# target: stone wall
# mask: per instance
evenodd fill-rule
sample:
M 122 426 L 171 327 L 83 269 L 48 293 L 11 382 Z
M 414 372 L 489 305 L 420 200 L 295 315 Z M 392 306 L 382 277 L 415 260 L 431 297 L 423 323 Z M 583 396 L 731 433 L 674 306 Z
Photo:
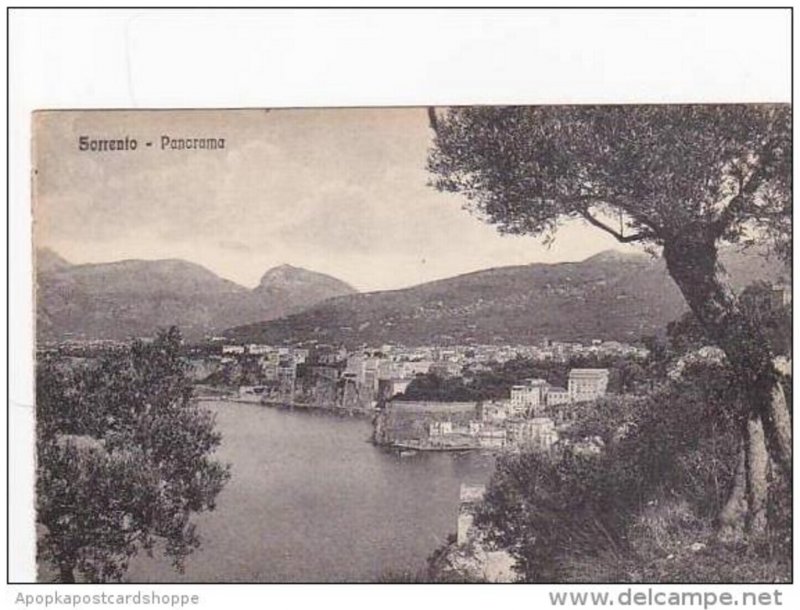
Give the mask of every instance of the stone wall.
M 427 440 L 428 436 L 429 424 L 435 421 L 449 421 L 459 425 L 466 425 L 470 421 L 479 419 L 478 405 L 474 402 L 425 402 L 393 401 L 388 403 L 375 419 L 375 441 L 380 444 L 389 444 L 399 442 L 418 441 Z

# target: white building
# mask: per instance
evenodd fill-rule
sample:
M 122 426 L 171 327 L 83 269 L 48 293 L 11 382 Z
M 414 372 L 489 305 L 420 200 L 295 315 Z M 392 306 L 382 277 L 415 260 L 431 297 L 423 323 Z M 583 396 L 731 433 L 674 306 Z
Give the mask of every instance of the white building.
M 507 422 L 506 427 L 509 443 L 519 446 L 524 446 L 539 451 L 548 451 L 558 440 L 558 434 L 556 430 L 554 421 L 550 418 L 546 417 L 534 417 L 536 418 Z
M 292 351 L 292 355 L 294 359 L 297 364 L 304 364 L 308 359 L 310 353 L 308 349 L 302 348 L 294 348 Z
M 258 344 L 249 344 L 247 347 L 247 352 L 252 355 L 262 355 L 267 354 L 272 351 L 272 347 L 268 345 Z
M 567 389 L 551 385 L 548 387 L 546 397 L 546 404 L 549 406 L 554 406 L 564 404 L 569 404 L 571 401 L 570 394 Z
M 433 437 L 436 436 L 441 436 L 445 435 L 452 434 L 453 430 L 452 422 L 446 421 L 431 421 L 429 424 L 429 436 Z
M 379 379 L 378 385 L 379 395 L 386 399 L 390 399 L 397 395 L 405 392 L 411 382 L 411 379 L 392 378 L 390 379 Z
M 495 400 L 491 401 L 482 402 L 481 411 L 482 418 L 484 422 L 497 423 L 502 423 L 508 418 L 509 414 L 510 402 L 507 400 Z
M 538 411 L 545 403 L 545 398 L 548 386 L 547 382 L 542 379 L 527 379 L 525 384 L 512 386 L 510 403 L 512 412 L 519 415 Z
M 485 427 L 479 431 L 478 436 L 479 446 L 482 448 L 501 448 L 506 445 L 507 437 L 507 432 L 505 428 Z
M 432 362 L 431 360 L 421 360 L 419 361 L 411 361 L 403 363 L 403 377 L 413 378 L 416 374 L 425 374 L 429 372 Z
M 569 374 L 568 386 L 568 390 L 570 398 L 573 402 L 587 401 L 596 399 L 605 395 L 607 388 L 609 377 L 609 369 L 572 369 Z

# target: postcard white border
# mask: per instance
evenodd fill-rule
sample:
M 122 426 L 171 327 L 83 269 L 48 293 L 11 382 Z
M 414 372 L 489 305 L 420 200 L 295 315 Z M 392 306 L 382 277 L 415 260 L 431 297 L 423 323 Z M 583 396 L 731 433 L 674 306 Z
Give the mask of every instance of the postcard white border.
M 787 102 L 791 100 L 790 17 L 787 10 L 586 10 L 444 11 L 189 11 L 135 9 L 131 10 L 32 11 L 12 13 L 10 27 L 10 68 L 9 313 L 10 535 L 11 581 L 27 581 L 33 577 L 32 482 L 32 317 L 30 247 L 30 112 L 44 108 L 192 108 L 534 103 Z M 402 587 L 390 592 L 380 587 L 212 587 L 194 587 L 204 598 L 203 608 L 268 600 L 272 603 L 342 603 L 400 608 L 412 603 L 458 603 L 465 608 L 490 606 L 498 599 L 531 607 L 546 600 L 544 588 L 448 587 Z

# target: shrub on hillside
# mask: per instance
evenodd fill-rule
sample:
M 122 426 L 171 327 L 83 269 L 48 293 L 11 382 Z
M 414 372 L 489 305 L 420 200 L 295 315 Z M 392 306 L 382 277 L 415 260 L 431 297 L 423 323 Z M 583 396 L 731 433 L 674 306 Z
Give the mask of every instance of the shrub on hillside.
M 791 525 L 789 492 L 773 494 L 770 510 L 771 537 L 764 548 L 748 548 L 746 555 L 755 562 L 749 569 L 736 566 L 734 550 L 718 546 L 713 540 L 714 520 L 728 496 L 736 463 L 739 410 L 725 366 L 696 363 L 684 370 L 682 378 L 643 400 L 609 398 L 575 407 L 574 421 L 551 456 L 533 453 L 506 456 L 499 462 L 476 520 L 492 541 L 508 549 L 515 556 L 527 580 L 536 582 L 601 581 L 734 581 L 767 575 L 767 563 L 778 570 L 769 580 L 788 574 L 788 535 Z M 601 438 L 603 449 L 599 454 L 581 450 L 584 438 Z M 674 563 L 677 556 L 692 564 L 707 560 L 706 569 L 682 570 Z M 731 559 L 728 573 L 719 557 Z M 675 567 L 674 579 L 668 572 Z

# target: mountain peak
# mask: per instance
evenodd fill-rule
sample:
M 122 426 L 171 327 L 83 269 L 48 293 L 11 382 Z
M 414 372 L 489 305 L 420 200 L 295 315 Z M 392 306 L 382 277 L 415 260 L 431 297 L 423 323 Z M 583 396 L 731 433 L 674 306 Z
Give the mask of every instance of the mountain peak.
M 258 285 L 253 292 L 267 304 L 271 306 L 278 304 L 293 311 L 327 299 L 357 292 L 353 288 L 344 282 L 329 275 L 286 264 L 282 264 L 265 272 Z M 287 307 L 290 300 L 291 306 Z
M 39 272 L 46 272 L 55 271 L 68 268 L 72 266 L 70 262 L 69 262 L 52 249 L 47 247 L 38 248 L 35 253 L 35 260 L 36 270 Z
M 614 340 L 635 343 L 644 335 L 663 332 L 667 324 L 681 316 L 688 309 L 685 300 L 668 273 L 664 261 L 631 251 L 608 251 L 599 253 L 582 262 L 523 265 L 490 269 L 397 290 L 347 295 L 319 302 L 306 310 L 282 319 L 230 329 L 226 335 L 242 341 L 272 343 L 308 341 L 352 346 L 394 343 L 413 345 L 489 343 L 517 345 L 537 343 L 545 336 L 564 341 Z M 781 270 L 752 254 L 742 254 L 737 258 L 723 257 L 733 288 L 740 289 L 755 280 L 775 278 Z
M 295 286 L 300 285 L 315 285 L 332 287 L 336 287 L 339 294 L 346 294 L 354 291 L 348 284 L 329 275 L 313 271 L 288 264 L 281 264 L 266 271 L 262 277 L 259 284 L 259 288 L 280 288 L 289 285 Z
M 265 272 L 261 279 L 261 283 L 270 278 L 277 278 L 305 273 L 313 273 L 311 272 L 299 267 L 284 263 L 269 269 Z
M 60 340 L 66 337 L 123 339 L 132 336 L 149 336 L 159 327 L 178 325 L 186 337 L 197 338 L 235 325 L 259 322 L 290 314 L 332 297 L 351 293 L 354 289 L 332 277 L 288 265 L 282 265 L 268 271 L 257 288 L 250 290 L 221 277 L 199 264 L 179 259 L 140 260 L 132 259 L 101 263 L 69 264 L 53 252 L 41 251 L 37 253 L 37 310 L 40 338 Z
M 623 252 L 618 250 L 608 249 L 600 252 L 587 258 L 582 261 L 584 263 L 619 263 L 642 262 L 647 262 L 647 255 L 636 252 Z

